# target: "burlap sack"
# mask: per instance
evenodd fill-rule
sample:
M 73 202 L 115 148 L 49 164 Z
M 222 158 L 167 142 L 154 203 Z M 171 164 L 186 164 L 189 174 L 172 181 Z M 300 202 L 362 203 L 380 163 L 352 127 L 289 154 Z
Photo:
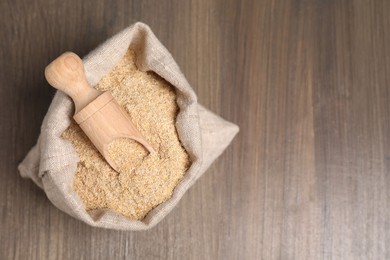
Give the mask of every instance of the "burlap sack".
M 178 105 L 180 109 L 177 119 L 176 125 L 179 137 L 183 145 L 189 154 L 192 163 L 184 178 L 175 189 L 172 197 L 149 212 L 147 216 L 141 221 L 132 220 L 109 210 L 98 210 L 87 212 L 84 208 L 81 200 L 73 188 L 73 181 L 79 159 L 72 145 L 61 137 L 62 132 L 70 125 L 73 111 L 73 104 L 69 97 L 61 92 L 57 92 L 44 119 L 36 146 L 32 148 L 18 168 L 22 177 L 31 178 L 37 185 L 43 189 L 51 202 L 61 210 L 78 219 L 92 226 L 123 230 L 143 230 L 151 228 L 164 218 L 173 208 L 184 194 L 205 171 L 229 144 L 238 131 L 237 126 L 224 120 L 198 104 L 196 95 L 190 86 L 169 52 L 158 40 L 147 25 L 141 23 L 137 23 L 108 40 L 84 58 L 85 69 L 88 81 L 93 86 L 119 62 L 129 48 L 135 51 L 137 59 L 136 63 L 139 68 L 146 71 L 153 71 L 168 81 L 176 88 Z

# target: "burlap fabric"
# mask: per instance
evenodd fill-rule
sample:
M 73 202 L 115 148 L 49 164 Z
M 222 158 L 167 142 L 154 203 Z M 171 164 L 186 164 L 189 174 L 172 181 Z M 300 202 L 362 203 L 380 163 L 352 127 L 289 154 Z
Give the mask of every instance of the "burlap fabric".
M 22 177 L 31 178 L 37 185 L 43 189 L 51 202 L 61 210 L 78 219 L 92 226 L 123 230 L 143 230 L 151 228 L 164 218 L 173 208 L 184 194 L 205 171 L 229 144 L 238 131 L 238 127 L 212 113 L 197 103 L 197 97 L 167 49 L 160 43 L 148 26 L 142 23 L 136 23 L 111 38 L 89 54 L 83 60 L 88 81 L 93 86 L 119 62 L 129 48 L 133 49 L 136 53 L 138 69 L 149 71 L 153 71 L 168 81 L 176 88 L 178 105 L 180 109 L 177 119 L 176 125 L 179 137 L 183 145 L 189 154 L 192 163 L 184 178 L 175 189 L 172 197 L 149 212 L 147 216 L 141 221 L 132 220 L 109 210 L 85 211 L 81 200 L 73 188 L 73 181 L 79 159 L 75 150 L 69 142 L 60 137 L 63 132 L 70 124 L 73 113 L 73 104 L 70 98 L 61 92 L 56 93 L 42 124 L 41 131 L 37 144 L 32 148 L 18 168 Z

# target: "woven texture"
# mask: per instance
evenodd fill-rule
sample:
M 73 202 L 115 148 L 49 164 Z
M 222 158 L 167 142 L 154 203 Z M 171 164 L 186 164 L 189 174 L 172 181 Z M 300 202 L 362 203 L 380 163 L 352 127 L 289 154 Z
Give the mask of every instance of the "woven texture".
M 137 59 L 136 63 L 139 69 L 146 71 L 153 71 L 176 87 L 177 101 L 180 111 L 177 117 L 176 126 L 179 137 L 191 160 L 191 165 L 181 182 L 175 189 L 172 197 L 149 212 L 143 220 L 132 220 L 110 210 L 103 210 L 85 211 L 81 200 L 73 188 L 73 181 L 79 159 L 72 145 L 61 137 L 62 132 L 70 125 L 73 114 L 73 104 L 69 97 L 61 92 L 56 93 L 42 124 L 41 131 L 37 144 L 32 148 L 18 168 L 22 177 L 29 178 L 45 191 L 49 199 L 55 206 L 72 216 L 92 226 L 123 230 L 143 230 L 151 228 L 164 218 L 174 207 L 185 193 L 223 151 L 238 132 L 237 126 L 220 118 L 197 103 L 197 99 L 195 94 L 169 52 L 158 40 L 147 25 L 138 22 L 108 40 L 83 59 L 88 82 L 94 86 L 120 61 L 129 48 L 135 51 Z

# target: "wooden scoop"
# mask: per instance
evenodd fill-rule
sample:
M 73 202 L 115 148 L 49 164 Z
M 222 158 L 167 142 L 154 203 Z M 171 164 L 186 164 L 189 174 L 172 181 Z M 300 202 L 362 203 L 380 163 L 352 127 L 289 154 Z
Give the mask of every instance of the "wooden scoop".
M 73 99 L 75 106 L 75 111 L 74 118 L 84 132 L 110 165 L 118 172 L 118 166 L 108 153 L 108 146 L 114 139 L 122 137 L 133 139 L 143 145 L 149 152 L 154 152 L 151 146 L 136 128 L 129 117 L 126 111 L 122 109 L 109 92 L 101 92 L 91 87 L 88 83 L 85 76 L 83 62 L 75 53 L 67 52 L 60 56 L 48 65 L 45 70 L 45 76 L 50 85 L 68 95 Z

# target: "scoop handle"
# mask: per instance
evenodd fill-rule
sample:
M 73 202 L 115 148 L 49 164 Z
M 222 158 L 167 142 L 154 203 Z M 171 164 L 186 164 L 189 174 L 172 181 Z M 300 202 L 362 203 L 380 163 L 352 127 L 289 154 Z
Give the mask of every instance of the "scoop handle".
M 83 63 L 79 56 L 74 53 L 70 52 L 65 52 L 60 56 L 50 63 L 45 69 L 45 76 L 50 85 L 59 90 L 63 92 L 71 97 L 75 104 L 75 114 L 77 113 L 101 94 L 101 92 L 96 90 L 89 85 L 86 79 Z

